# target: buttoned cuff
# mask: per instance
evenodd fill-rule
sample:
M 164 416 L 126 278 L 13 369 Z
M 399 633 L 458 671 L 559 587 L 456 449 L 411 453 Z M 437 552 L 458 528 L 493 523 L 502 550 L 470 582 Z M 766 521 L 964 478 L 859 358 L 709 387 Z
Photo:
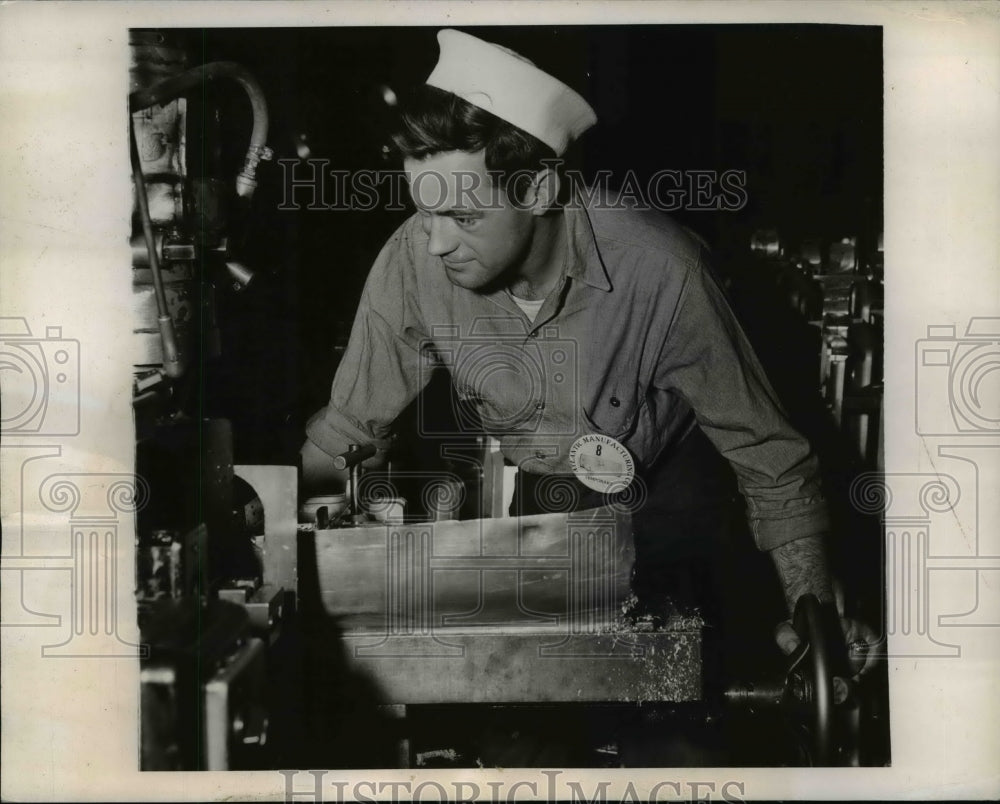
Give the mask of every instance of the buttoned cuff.
M 802 538 L 824 534 L 830 530 L 830 518 L 826 502 L 821 500 L 799 507 L 795 513 L 778 516 L 764 516 L 751 514 L 748 518 L 757 547 L 762 551 L 770 551 L 782 545 Z
M 306 427 L 306 434 L 309 440 L 320 449 L 333 457 L 347 451 L 349 445 L 354 444 L 362 446 L 369 444 L 373 445 L 379 450 L 379 454 L 364 462 L 365 466 L 374 465 L 381 462 L 392 441 L 388 438 L 376 438 L 349 417 L 326 405 L 308 420 Z

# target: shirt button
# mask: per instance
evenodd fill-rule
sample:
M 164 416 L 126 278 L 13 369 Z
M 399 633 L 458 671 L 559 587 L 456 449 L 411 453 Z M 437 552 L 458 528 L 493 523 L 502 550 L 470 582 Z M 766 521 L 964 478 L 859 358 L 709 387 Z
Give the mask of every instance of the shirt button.
M 534 330 L 529 333 L 529 337 L 532 338 L 537 338 L 538 334 L 537 330 Z
M 620 406 L 620 401 L 617 397 L 613 396 L 609 399 L 611 406 L 615 407 L 616 408 Z
M 539 410 L 543 410 L 545 406 L 544 402 L 539 402 L 535 404 L 535 409 L 541 411 Z
M 545 452 L 541 451 L 536 451 L 535 453 L 535 457 L 540 460 L 543 460 L 546 456 Z

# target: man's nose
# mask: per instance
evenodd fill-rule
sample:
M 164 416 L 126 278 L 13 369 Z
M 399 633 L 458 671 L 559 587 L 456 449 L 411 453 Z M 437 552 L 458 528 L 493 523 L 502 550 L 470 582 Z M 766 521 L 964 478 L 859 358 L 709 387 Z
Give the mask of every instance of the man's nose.
M 455 250 L 458 244 L 452 221 L 442 216 L 432 215 L 430 221 L 428 235 L 429 235 L 428 250 L 432 256 L 444 256 Z

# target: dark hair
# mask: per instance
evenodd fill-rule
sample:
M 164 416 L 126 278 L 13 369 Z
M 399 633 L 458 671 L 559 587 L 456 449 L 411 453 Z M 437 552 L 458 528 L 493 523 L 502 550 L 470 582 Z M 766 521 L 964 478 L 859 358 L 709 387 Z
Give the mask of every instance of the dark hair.
M 487 172 L 499 174 L 508 196 L 520 200 L 524 187 L 511 185 L 510 180 L 518 175 L 525 177 L 527 171 L 533 173 L 548 167 L 556 167 L 560 162 L 552 148 L 530 134 L 485 110 L 470 103 L 450 92 L 423 84 L 411 91 L 400 103 L 395 128 L 391 135 L 394 150 L 400 158 L 422 159 L 435 154 L 453 151 L 473 152 L 484 151 Z

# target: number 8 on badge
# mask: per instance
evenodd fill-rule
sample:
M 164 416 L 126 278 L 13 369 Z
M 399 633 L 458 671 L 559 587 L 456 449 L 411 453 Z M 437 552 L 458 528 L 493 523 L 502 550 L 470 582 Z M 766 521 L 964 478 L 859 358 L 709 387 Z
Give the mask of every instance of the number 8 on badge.
M 575 475 L 587 487 L 607 494 L 620 492 L 626 489 L 633 480 L 635 472 L 634 460 L 626 448 L 614 438 L 601 434 L 590 434 L 577 439 L 570 448 L 569 461 Z

